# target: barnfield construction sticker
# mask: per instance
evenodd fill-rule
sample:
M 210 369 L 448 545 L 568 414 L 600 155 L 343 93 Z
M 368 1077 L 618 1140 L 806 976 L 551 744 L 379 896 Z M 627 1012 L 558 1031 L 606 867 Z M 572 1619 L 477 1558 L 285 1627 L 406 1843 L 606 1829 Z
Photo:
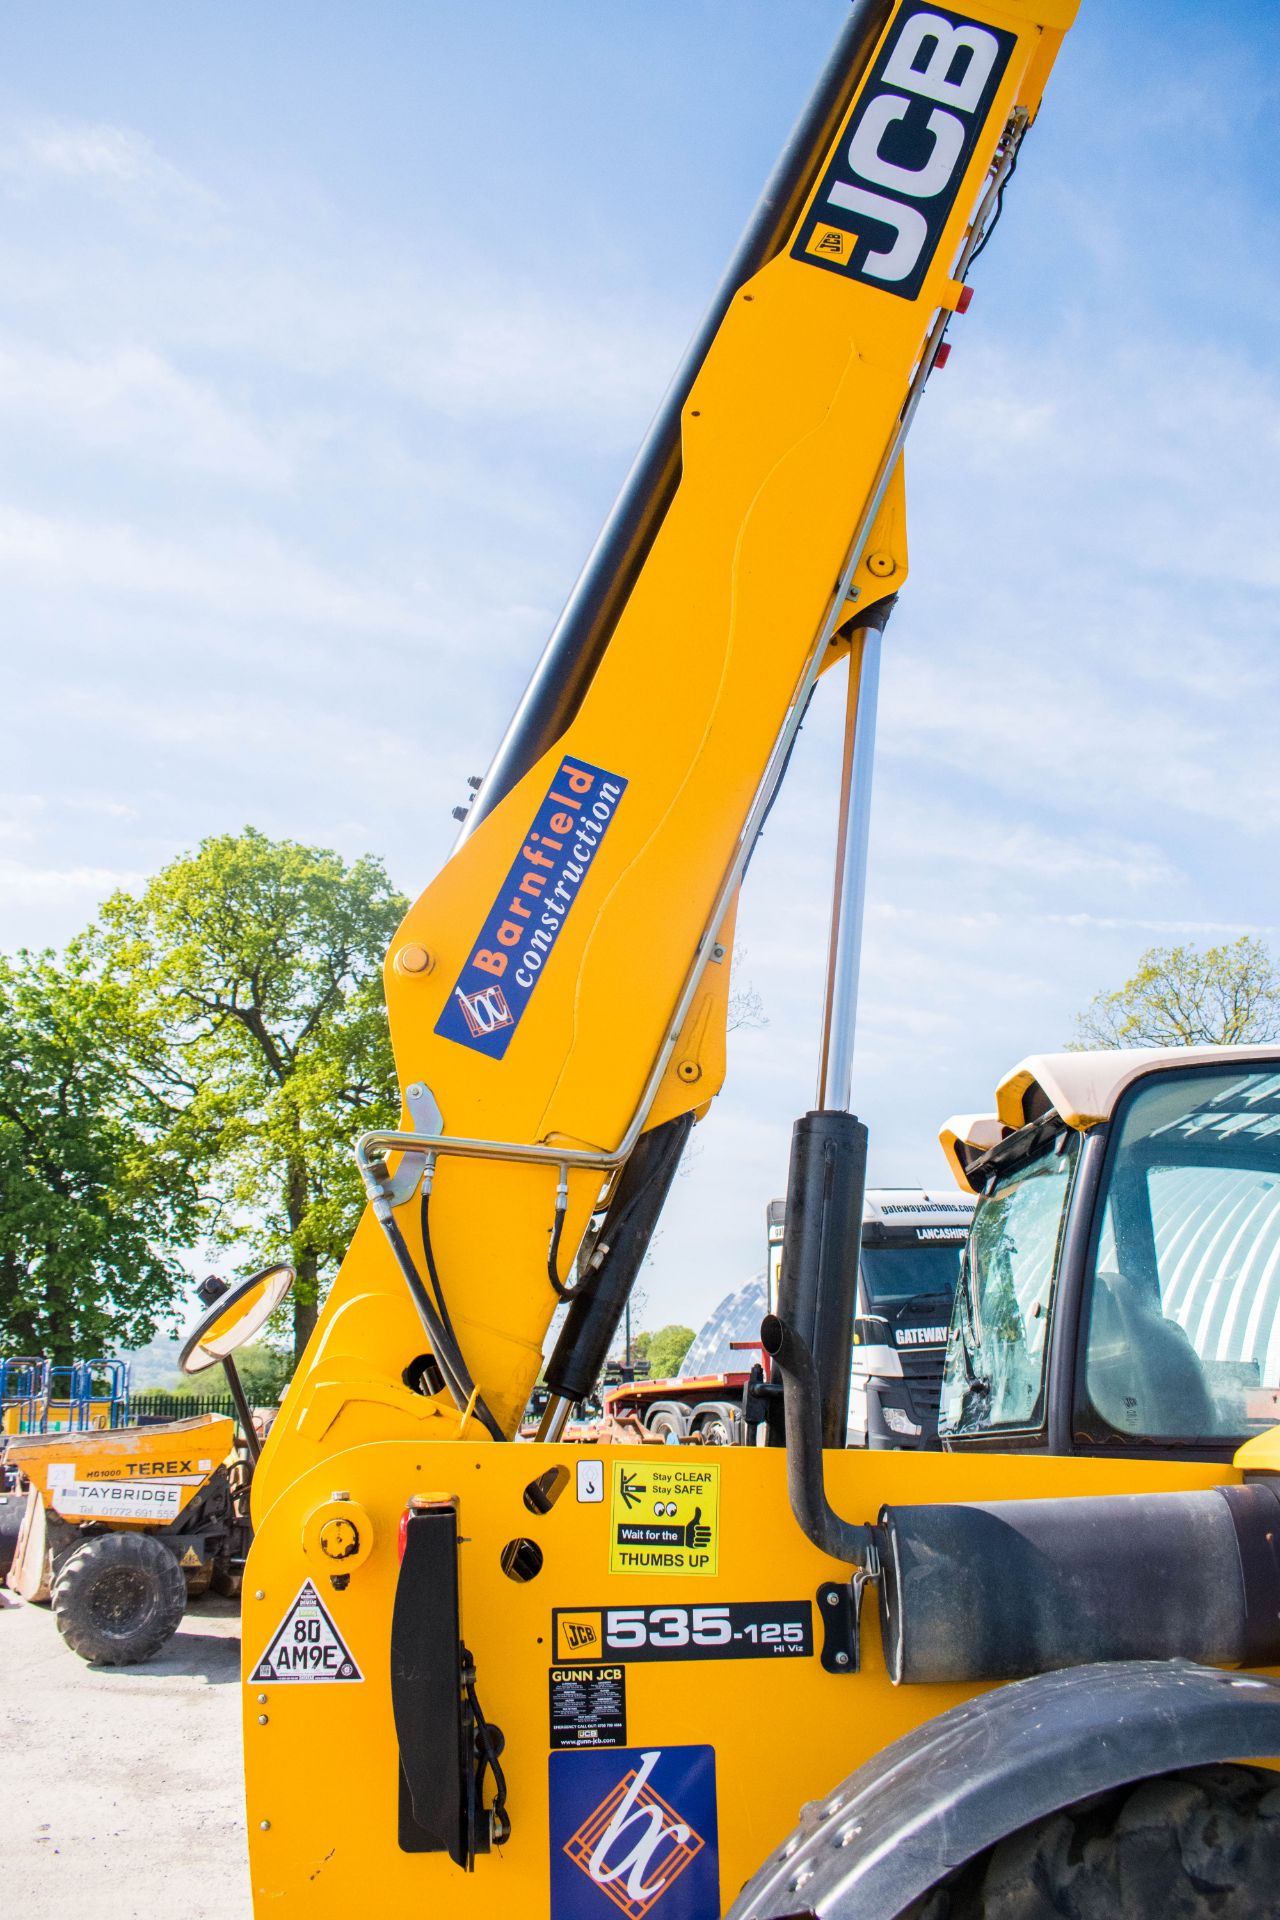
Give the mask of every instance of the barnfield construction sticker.
M 626 1574 L 716 1575 L 719 1558 L 719 1464 L 652 1464 L 642 1457 L 626 1464 L 615 1462 L 612 1471 L 610 1519 L 610 1572 Z
M 308 1578 L 249 1679 L 253 1682 L 320 1684 L 359 1681 L 364 1678 L 312 1583 Z

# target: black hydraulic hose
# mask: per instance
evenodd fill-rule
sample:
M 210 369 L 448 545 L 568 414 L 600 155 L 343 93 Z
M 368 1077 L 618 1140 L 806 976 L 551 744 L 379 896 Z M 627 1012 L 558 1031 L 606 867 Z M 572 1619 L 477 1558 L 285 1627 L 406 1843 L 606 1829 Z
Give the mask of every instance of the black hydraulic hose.
M 566 1207 L 558 1205 L 548 1247 L 547 1269 L 549 1281 L 558 1299 L 563 1302 L 570 1302 L 578 1298 L 584 1290 L 583 1286 L 570 1287 L 561 1280 L 559 1274 L 559 1252 L 565 1219 Z
M 853 1525 L 840 1518 L 831 1507 L 825 1493 L 822 1451 L 822 1401 L 816 1364 L 805 1341 L 774 1314 L 768 1314 L 761 1324 L 761 1343 L 783 1375 L 788 1489 L 793 1514 L 802 1531 L 819 1550 L 872 1576 L 878 1573 L 879 1559 L 874 1528 L 866 1525 Z
M 459 1410 L 465 1413 L 474 1400 L 473 1412 L 495 1441 L 504 1441 L 506 1436 L 484 1401 L 477 1393 L 455 1338 L 445 1325 L 422 1281 L 398 1224 L 389 1211 L 382 1224 L 391 1249 L 417 1307 L 437 1362 Z M 428 1240 L 424 1242 L 429 1271 L 437 1288 L 439 1284 Z
M 429 1220 L 430 1190 L 424 1180 L 420 1206 L 420 1224 L 425 1260 L 439 1318 L 456 1355 L 461 1359 L 461 1346 L 453 1326 L 434 1257 Z

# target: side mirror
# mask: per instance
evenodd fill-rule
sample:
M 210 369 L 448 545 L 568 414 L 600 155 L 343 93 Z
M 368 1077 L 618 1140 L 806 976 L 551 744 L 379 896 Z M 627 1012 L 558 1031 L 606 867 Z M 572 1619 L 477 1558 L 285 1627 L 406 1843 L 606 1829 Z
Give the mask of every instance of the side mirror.
M 251 1460 L 255 1467 L 261 1450 L 251 1411 L 232 1355 L 258 1332 L 278 1305 L 286 1298 L 295 1278 L 292 1267 L 277 1264 L 228 1286 L 211 1276 L 199 1287 L 201 1298 L 207 1303 L 205 1312 L 188 1334 L 179 1355 L 179 1366 L 186 1375 L 195 1375 L 221 1362 Z
M 179 1356 L 179 1366 L 186 1375 L 195 1375 L 224 1360 L 255 1336 L 288 1293 L 294 1281 L 294 1269 L 284 1264 L 264 1269 L 246 1279 L 215 1291 L 207 1279 L 198 1291 L 209 1304 L 201 1318 L 188 1333 Z
M 893 1335 L 889 1323 L 880 1316 L 856 1317 L 854 1324 L 854 1344 L 868 1346 L 894 1346 Z

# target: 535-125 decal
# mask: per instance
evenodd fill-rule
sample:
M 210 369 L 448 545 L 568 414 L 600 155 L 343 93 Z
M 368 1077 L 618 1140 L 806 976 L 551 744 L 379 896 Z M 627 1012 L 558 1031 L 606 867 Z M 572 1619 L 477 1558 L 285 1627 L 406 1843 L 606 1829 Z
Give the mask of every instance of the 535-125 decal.
M 797 1601 L 689 1606 L 667 1605 L 553 1610 L 553 1638 L 556 1662 L 739 1659 L 811 1656 L 813 1651 L 811 1602 Z

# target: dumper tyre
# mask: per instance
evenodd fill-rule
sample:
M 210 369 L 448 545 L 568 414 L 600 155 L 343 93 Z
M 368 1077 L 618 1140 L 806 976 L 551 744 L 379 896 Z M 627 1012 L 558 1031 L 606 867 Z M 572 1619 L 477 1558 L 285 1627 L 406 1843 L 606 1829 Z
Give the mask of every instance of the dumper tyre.
M 1141 1781 L 1041 1820 L 1005 1839 L 906 1910 L 901 1920 L 1116 1920 L 1257 1920 L 1278 1910 L 1280 1883 L 1280 1775 L 1242 1766 L 1211 1766 Z
M 121 1666 L 138 1664 L 152 1657 L 174 1634 L 184 1614 L 187 1596 L 185 1577 L 172 1551 L 148 1535 L 110 1532 L 93 1537 L 67 1557 L 56 1575 L 52 1596 L 55 1621 L 65 1641 L 82 1659 L 99 1665 Z

